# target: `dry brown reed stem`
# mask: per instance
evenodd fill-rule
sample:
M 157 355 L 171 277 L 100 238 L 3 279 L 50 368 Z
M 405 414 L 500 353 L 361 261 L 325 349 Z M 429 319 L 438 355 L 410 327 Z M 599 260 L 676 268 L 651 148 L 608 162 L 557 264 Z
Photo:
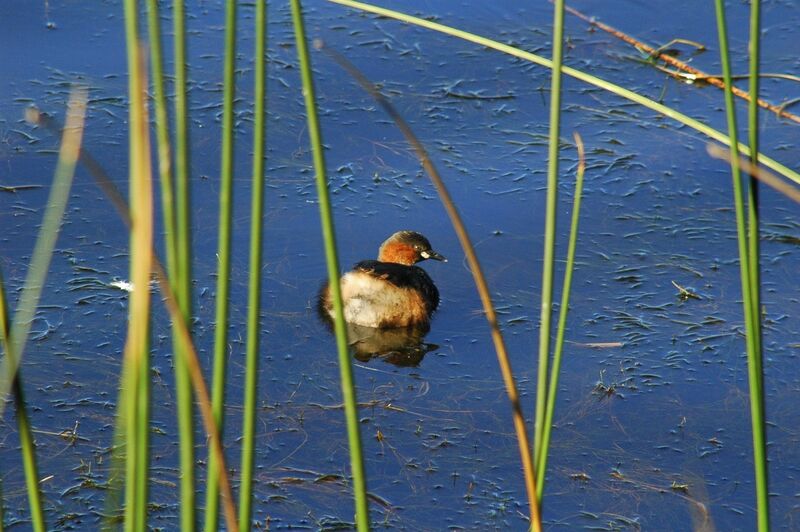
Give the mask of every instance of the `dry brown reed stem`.
M 475 251 L 459 213 L 425 148 L 402 117 L 379 91 L 356 67 L 340 54 L 324 46 L 323 41 L 315 41 L 315 47 L 323 50 L 358 82 L 381 106 L 393 120 L 412 147 L 434 185 L 456 233 L 464 252 L 480 297 L 486 318 L 491 330 L 491 334 L 508 397 L 512 407 L 513 420 L 523 468 L 530 512 L 531 530 L 541 532 L 541 521 L 536 493 L 536 477 L 530 449 L 527 430 L 512 369 L 490 294 Z
M 210 395 L 204 379 L 195 347 L 192 341 L 190 332 L 168 279 L 167 274 L 160 260 L 154 254 L 153 261 L 153 271 L 171 318 L 177 325 L 179 337 L 187 356 L 187 364 L 204 426 L 213 452 L 216 456 L 220 472 L 219 479 L 226 524 L 228 529 L 233 532 L 238 532 L 239 528 L 233 496 L 219 431 L 212 412 Z
M 755 178 L 798 203 L 800 203 L 800 190 L 789 184 L 774 174 L 766 170 L 753 165 L 749 159 L 744 157 L 739 157 L 739 165 L 742 170 Z M 729 163 L 731 162 L 731 153 L 729 149 L 723 147 L 713 143 L 707 143 L 707 152 L 714 158 L 723 160 Z
M 598 21 L 569 6 L 565 6 L 565 10 L 591 25 L 600 29 L 635 47 L 653 57 L 682 71 L 692 75 L 691 81 L 702 81 L 724 90 L 725 84 L 721 77 L 713 76 L 695 68 L 669 54 L 660 51 L 615 28 Z M 777 106 L 759 98 L 757 102 L 759 106 L 772 112 L 783 118 L 800 123 L 800 116 L 787 111 L 781 106 Z M 749 93 L 732 85 L 731 90 L 733 94 L 747 101 L 751 99 Z
M 220 469 L 220 486 L 227 530 L 238 532 L 238 524 L 232 491 L 219 432 L 212 414 L 210 396 L 200 366 L 199 359 L 186 322 L 183 318 L 174 292 L 169 282 L 166 271 L 155 250 L 153 250 L 152 269 L 170 316 L 177 326 L 179 337 L 185 348 L 193 388 L 195 392 L 201 416 L 212 450 L 216 454 Z M 89 170 L 99 187 L 107 196 L 116 209 L 125 226 L 130 228 L 131 222 L 130 211 L 124 198 L 99 164 L 86 150 L 82 148 L 79 161 Z M 44 113 L 36 112 L 31 121 L 46 128 L 52 132 L 59 132 L 61 128 L 54 119 Z

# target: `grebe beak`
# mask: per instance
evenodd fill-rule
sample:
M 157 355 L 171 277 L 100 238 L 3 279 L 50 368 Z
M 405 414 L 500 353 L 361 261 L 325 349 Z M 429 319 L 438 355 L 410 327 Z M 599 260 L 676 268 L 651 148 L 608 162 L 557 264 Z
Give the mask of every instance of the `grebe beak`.
M 431 259 L 444 262 L 447 262 L 447 259 L 442 255 L 432 250 L 428 250 L 420 252 L 420 256 L 426 259 Z

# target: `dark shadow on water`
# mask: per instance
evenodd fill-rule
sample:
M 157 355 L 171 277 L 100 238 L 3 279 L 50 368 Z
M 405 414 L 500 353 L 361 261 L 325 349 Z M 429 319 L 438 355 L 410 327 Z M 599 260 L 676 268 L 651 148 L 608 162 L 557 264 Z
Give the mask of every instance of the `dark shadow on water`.
M 400 367 L 417 367 L 427 353 L 438 348 L 436 344 L 425 343 L 424 338 L 429 330 L 429 326 L 386 329 L 378 329 L 349 324 L 347 328 L 350 351 L 356 359 L 362 362 L 367 362 L 377 358 Z

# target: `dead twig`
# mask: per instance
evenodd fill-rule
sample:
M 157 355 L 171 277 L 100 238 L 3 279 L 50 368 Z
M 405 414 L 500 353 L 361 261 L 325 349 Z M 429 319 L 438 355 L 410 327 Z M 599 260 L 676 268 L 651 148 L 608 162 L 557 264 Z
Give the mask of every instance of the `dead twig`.
M 708 74 L 689 65 L 664 51 L 666 47 L 654 48 L 619 30 L 596 20 L 569 6 L 565 6 L 566 11 L 591 25 L 600 29 L 633 46 L 642 52 L 647 54 L 652 58 L 662 61 L 686 73 L 677 77 L 687 81 L 701 81 L 722 89 L 726 88 L 724 81 L 719 77 Z M 779 116 L 800 124 L 800 116 L 785 110 L 786 105 L 775 105 L 760 98 L 756 101 L 759 106 L 772 112 Z M 751 100 L 750 93 L 732 85 L 731 89 L 733 94 L 747 101 Z M 677 39 L 671 42 L 682 42 Z M 691 44 L 698 46 L 696 42 Z

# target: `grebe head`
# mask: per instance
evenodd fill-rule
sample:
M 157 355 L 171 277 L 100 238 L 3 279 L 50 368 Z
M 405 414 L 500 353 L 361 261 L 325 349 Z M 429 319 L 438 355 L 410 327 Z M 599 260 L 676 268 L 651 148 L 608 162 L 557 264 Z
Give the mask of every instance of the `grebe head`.
M 407 265 L 412 265 L 423 260 L 430 259 L 446 262 L 446 258 L 433 250 L 429 242 L 424 236 L 417 232 L 404 230 L 395 233 L 382 244 L 379 250 L 378 260 L 382 262 L 389 262 Z

